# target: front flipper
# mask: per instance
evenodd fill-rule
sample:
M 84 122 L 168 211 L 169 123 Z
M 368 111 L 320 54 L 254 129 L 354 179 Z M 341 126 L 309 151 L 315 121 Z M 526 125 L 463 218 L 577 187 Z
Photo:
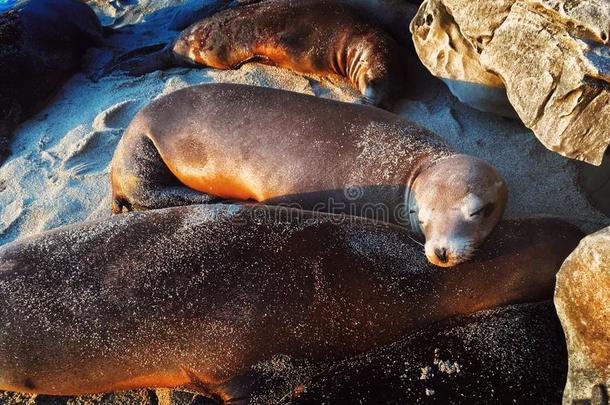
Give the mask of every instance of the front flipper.
M 396 101 L 391 96 L 391 91 L 385 89 L 381 89 L 373 83 L 369 83 L 362 94 L 362 103 L 366 105 L 370 105 L 390 111 L 391 111 Z
M 253 56 L 248 58 L 240 62 L 233 66 L 232 67 L 233 71 L 234 70 L 240 69 L 243 65 L 251 63 L 259 63 L 271 66 L 276 66 L 276 65 L 271 59 L 266 56 L 262 55 L 255 55 Z
M 253 398 L 262 399 L 261 403 L 275 403 L 262 393 L 270 390 L 269 383 L 271 382 L 266 378 L 262 374 L 252 370 L 244 374 L 235 377 L 223 383 L 214 383 L 199 375 L 194 370 L 184 367 L 181 368 L 191 381 L 180 388 L 200 394 L 216 404 L 229 404 L 234 405 L 241 404 L 245 405 L 251 403 Z
M 159 70 L 165 70 L 173 67 L 177 65 L 173 53 L 171 45 L 161 44 L 157 44 L 136 49 L 120 56 L 108 64 L 104 69 L 104 75 L 107 75 L 113 71 L 118 70 L 126 72 L 129 76 L 141 76 L 148 73 Z
M 190 380 L 190 382 L 181 387 L 186 390 L 200 394 L 210 400 L 210 402 L 217 404 L 225 404 L 229 398 L 227 396 L 221 389 L 219 389 L 217 384 L 208 381 L 204 378 L 200 377 L 196 372 L 186 367 L 181 368 Z
M 226 403 L 233 404 L 248 404 L 253 403 L 270 404 L 287 403 L 289 398 L 297 396 L 313 375 L 317 374 L 323 365 L 315 366 L 306 361 L 292 358 L 284 355 L 276 355 L 269 359 L 257 363 L 242 373 L 217 386 L 227 395 Z
M 155 185 L 147 188 L 146 192 L 140 193 L 134 198 L 129 199 L 120 197 L 113 199 L 112 206 L 112 212 L 116 214 L 125 211 L 138 211 L 188 205 L 201 204 L 215 204 L 225 202 L 224 198 L 219 197 L 197 191 L 184 186 L 169 186 Z

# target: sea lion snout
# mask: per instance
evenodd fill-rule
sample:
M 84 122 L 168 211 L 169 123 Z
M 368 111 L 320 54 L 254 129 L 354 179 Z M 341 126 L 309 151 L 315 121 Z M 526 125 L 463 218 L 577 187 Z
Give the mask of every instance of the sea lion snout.
M 478 243 L 476 239 L 470 238 L 454 237 L 446 238 L 440 237 L 442 238 L 435 238 L 426 242 L 425 247 L 425 253 L 428 260 L 433 264 L 440 267 L 451 267 L 470 259 L 476 250 Z

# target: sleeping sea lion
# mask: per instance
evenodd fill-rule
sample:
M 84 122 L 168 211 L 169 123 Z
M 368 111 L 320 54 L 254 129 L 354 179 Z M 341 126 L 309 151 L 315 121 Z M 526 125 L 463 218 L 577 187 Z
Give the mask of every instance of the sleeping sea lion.
M 155 100 L 136 115 L 116 149 L 111 169 L 114 212 L 160 208 L 179 205 L 213 202 L 223 199 L 251 200 L 268 204 L 285 204 L 306 209 L 363 216 L 408 226 L 426 236 L 426 257 L 439 266 L 451 266 L 468 259 L 493 228 L 503 213 L 507 197 L 505 182 L 491 165 L 471 156 L 457 154 L 432 133 L 386 111 L 372 107 L 338 102 L 285 91 L 241 85 L 209 84 L 183 89 Z
M 409 48 L 413 47 L 409 27 L 410 23 L 416 14 L 421 1 L 389 0 L 335 0 L 336 4 L 340 2 L 355 8 L 361 13 L 363 13 L 376 24 L 391 35 L 400 45 Z M 200 0 L 189 0 L 177 7 L 170 20 L 169 26 L 170 30 L 180 31 L 197 22 L 216 13 L 227 9 L 264 2 L 270 0 L 219 0 L 209 1 L 202 4 Z
M 88 47 L 99 45 L 103 42 L 102 27 L 94 12 L 84 3 L 78 0 L 29 0 L 0 15 L 0 164 L 9 153 L 9 142 L 16 127 L 22 122 L 38 111 L 67 78 L 78 70 L 81 58 Z
M 209 67 L 219 69 L 236 69 L 246 63 L 254 61 L 286 68 L 302 74 L 313 74 L 323 76 L 338 76 L 346 78 L 360 91 L 366 102 L 389 109 L 407 92 L 407 57 L 403 49 L 396 41 L 356 7 L 342 1 L 320 0 L 271 0 L 225 10 L 206 18 L 184 30 L 172 44 L 157 52 L 118 63 L 116 67 L 133 75 L 140 75 L 156 70 L 180 66 Z
M 411 332 L 441 320 L 507 304 L 551 299 L 557 270 L 583 234 L 562 221 L 536 220 L 501 223 L 473 261 L 462 264 L 454 271 L 440 271 L 428 263 L 403 228 L 348 216 L 315 213 L 282 207 L 202 205 L 126 214 L 108 219 L 69 226 L 3 246 L 0 255 L 0 390 L 59 395 L 75 395 L 149 387 L 188 387 L 221 400 L 235 402 L 246 397 L 238 378 L 254 364 L 280 354 L 320 364 L 347 358 L 393 342 Z

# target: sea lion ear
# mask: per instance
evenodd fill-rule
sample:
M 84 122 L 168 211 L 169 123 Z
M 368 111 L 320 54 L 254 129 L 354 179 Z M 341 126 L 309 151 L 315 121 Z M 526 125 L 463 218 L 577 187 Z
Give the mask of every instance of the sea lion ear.
M 496 192 L 500 190 L 505 187 L 506 187 L 506 184 L 504 180 L 495 181 L 492 187 L 493 191 Z

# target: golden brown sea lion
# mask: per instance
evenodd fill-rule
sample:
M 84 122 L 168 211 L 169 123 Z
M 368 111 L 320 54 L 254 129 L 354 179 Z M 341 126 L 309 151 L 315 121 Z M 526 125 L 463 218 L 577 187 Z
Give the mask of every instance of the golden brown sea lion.
M 190 87 L 157 99 L 136 115 L 117 147 L 112 164 L 113 211 L 149 209 L 217 201 L 216 197 L 289 205 L 312 210 L 357 215 L 400 224 L 421 232 L 426 238 L 426 254 L 433 263 L 442 266 L 451 266 L 468 259 L 502 216 L 507 197 L 506 185 L 500 175 L 488 163 L 470 156 L 457 154 L 430 132 L 418 127 L 398 116 L 377 108 L 338 102 L 284 91 L 241 85 L 216 84 Z
M 411 34 L 409 30 L 410 22 L 416 14 L 421 1 L 389 0 L 333 0 L 337 3 L 341 2 L 355 8 L 380 27 L 391 35 L 398 43 L 407 47 L 412 47 Z M 181 31 L 193 24 L 222 10 L 274 0 L 211 0 L 203 3 L 199 0 L 190 0 L 181 4 L 173 13 L 170 19 L 169 28 L 175 31 Z
M 327 0 L 271 0 L 222 11 L 194 24 L 182 32 L 172 44 L 156 53 L 119 63 L 117 68 L 128 71 L 131 75 L 141 75 L 154 70 L 165 69 L 175 66 L 195 66 L 222 69 L 235 69 L 246 63 L 255 61 L 289 69 L 299 73 L 326 76 L 340 76 L 348 79 L 362 94 L 366 102 L 389 109 L 405 93 L 407 73 L 406 65 L 407 57 L 402 47 L 358 8 L 344 2 Z
M 0 248 L 0 390 L 70 395 L 149 387 L 187 386 L 225 401 L 241 397 L 239 377 L 255 364 L 279 354 L 320 364 L 346 358 L 398 340 L 408 333 L 440 320 L 506 304 L 543 300 L 552 297 L 556 271 L 582 235 L 577 229 L 560 221 L 536 220 L 501 223 L 472 262 L 461 264 L 453 271 L 439 271 L 419 254 L 420 247 L 399 227 L 347 216 L 314 213 L 282 207 L 201 205 L 127 214 L 47 232 Z

